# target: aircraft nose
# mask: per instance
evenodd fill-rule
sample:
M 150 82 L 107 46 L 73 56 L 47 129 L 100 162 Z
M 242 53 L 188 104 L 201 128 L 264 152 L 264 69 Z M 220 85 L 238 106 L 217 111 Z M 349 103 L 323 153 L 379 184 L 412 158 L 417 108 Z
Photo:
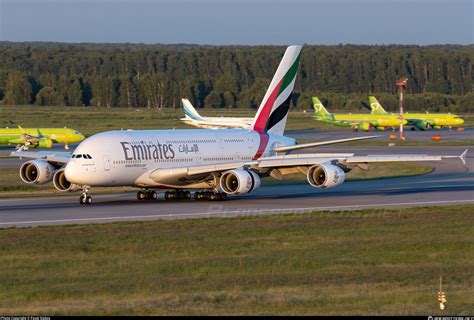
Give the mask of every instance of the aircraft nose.
M 460 125 L 464 123 L 464 119 L 458 118 L 460 119 L 456 119 L 458 124 Z
M 66 179 L 70 182 L 77 184 L 82 184 L 81 179 L 82 174 L 80 166 L 73 160 L 67 163 L 64 172 Z

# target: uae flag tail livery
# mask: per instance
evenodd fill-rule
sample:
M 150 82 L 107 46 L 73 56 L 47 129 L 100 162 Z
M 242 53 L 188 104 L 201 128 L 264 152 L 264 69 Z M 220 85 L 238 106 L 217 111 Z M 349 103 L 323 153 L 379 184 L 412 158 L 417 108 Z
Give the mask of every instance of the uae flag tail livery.
M 251 128 L 256 131 L 262 134 L 271 133 L 278 135 L 283 135 L 288 115 L 291 96 L 293 90 L 298 69 L 298 65 L 300 60 L 301 45 L 294 45 L 287 48 L 285 53 L 271 82 L 261 103 Z

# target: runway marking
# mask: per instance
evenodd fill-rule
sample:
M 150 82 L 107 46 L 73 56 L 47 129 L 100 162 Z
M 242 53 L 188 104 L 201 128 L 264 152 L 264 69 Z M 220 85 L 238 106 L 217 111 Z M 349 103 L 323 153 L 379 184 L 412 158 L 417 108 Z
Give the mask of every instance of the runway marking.
M 322 207 L 285 208 L 278 209 L 264 208 L 260 209 L 238 210 L 228 211 L 197 213 L 169 214 L 154 215 L 134 216 L 101 217 L 95 218 L 81 218 L 69 219 L 47 220 L 28 221 L 8 222 L 2 222 L 0 225 L 38 224 L 45 223 L 73 222 L 90 221 L 120 220 L 141 219 L 172 217 L 199 216 L 204 216 L 228 214 L 243 214 L 262 213 L 284 213 L 290 211 L 298 211 L 313 210 L 320 211 L 324 210 L 351 209 L 358 209 L 374 207 L 396 206 L 413 205 L 445 204 L 452 203 L 474 203 L 474 199 L 469 199 L 467 200 L 452 200 L 438 201 L 416 202 L 395 203 L 381 204 L 351 205 L 340 206 Z

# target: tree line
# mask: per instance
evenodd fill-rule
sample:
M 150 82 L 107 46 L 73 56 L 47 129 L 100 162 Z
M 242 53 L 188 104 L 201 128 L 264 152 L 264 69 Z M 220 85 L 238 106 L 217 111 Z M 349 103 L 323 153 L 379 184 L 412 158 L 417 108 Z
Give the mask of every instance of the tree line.
M 99 44 L 30 43 L 0 42 L 0 103 L 6 105 L 38 105 L 160 108 L 179 108 L 181 97 L 187 97 L 198 107 L 229 108 L 257 108 L 286 47 L 280 46 L 209 46 L 187 45 Z M 474 46 L 444 45 L 431 46 L 393 45 L 380 46 L 348 45 L 326 46 L 308 45 L 303 48 L 300 67 L 291 104 L 298 108 L 311 108 L 310 96 L 317 95 L 330 107 L 339 110 L 354 110 L 354 106 L 362 107 L 369 94 L 374 94 L 392 111 L 398 106 L 395 80 L 401 77 L 408 77 L 406 102 L 413 109 L 436 111 L 474 112 Z

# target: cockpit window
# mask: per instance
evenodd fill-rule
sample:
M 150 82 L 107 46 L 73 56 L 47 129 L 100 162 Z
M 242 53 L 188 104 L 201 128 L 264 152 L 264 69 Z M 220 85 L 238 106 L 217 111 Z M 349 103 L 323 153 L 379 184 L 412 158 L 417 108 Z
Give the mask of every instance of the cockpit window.
M 92 159 L 91 155 L 87 154 L 74 154 L 70 157 L 72 158 L 79 159 L 77 158 Z
M 79 131 L 75 131 L 75 135 L 76 134 L 80 135 L 81 133 Z

